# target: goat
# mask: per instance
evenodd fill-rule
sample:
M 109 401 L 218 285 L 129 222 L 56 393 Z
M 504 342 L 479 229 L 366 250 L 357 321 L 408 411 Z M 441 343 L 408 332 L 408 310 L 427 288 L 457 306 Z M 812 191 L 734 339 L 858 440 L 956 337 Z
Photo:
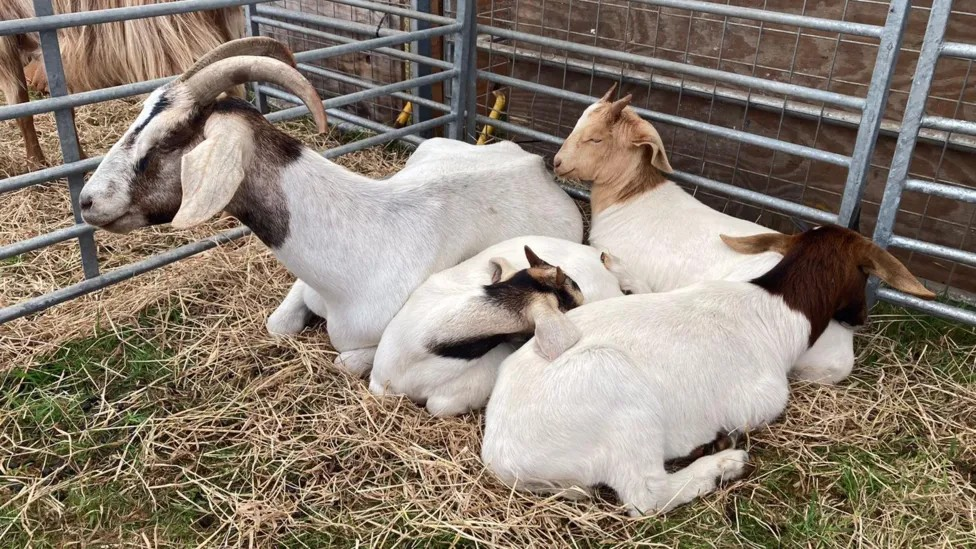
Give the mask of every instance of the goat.
M 428 411 L 435 416 L 458 415 L 484 406 L 491 392 L 498 366 L 514 350 L 513 341 L 531 334 L 537 325 L 563 321 L 562 312 L 580 304 L 622 295 L 618 279 L 600 263 L 600 252 L 588 246 L 554 238 L 531 236 L 514 238 L 490 247 L 456 266 L 433 275 L 417 288 L 387 327 L 378 346 L 371 375 L 370 390 L 375 394 L 404 394 L 416 403 L 424 402 Z M 543 330 L 543 334 L 569 334 L 566 338 L 554 341 L 542 337 L 535 340 L 544 356 L 556 357 L 574 343 L 579 335 L 571 330 Z
M 740 253 L 756 254 L 774 250 L 783 257 L 771 270 L 750 281 L 707 280 L 670 292 L 634 295 L 586 304 L 565 314 L 583 335 L 579 342 L 551 363 L 526 345 L 503 362 L 487 409 L 481 458 L 505 483 L 530 490 L 567 490 L 605 484 L 613 488 L 631 514 L 666 511 L 714 490 L 719 479 L 736 479 L 745 472 L 748 456 L 743 450 L 728 449 L 696 459 L 686 468 L 669 475 L 663 467 L 666 460 L 682 457 L 721 434 L 757 429 L 774 421 L 784 411 L 789 395 L 788 371 L 833 319 L 856 326 L 866 322 L 865 284 L 870 273 L 907 293 L 929 299 L 934 297 L 901 263 L 858 233 L 838 226 L 824 226 L 793 236 L 771 233 L 740 237 L 720 236 L 727 246 Z
M 170 222 L 176 229 L 198 225 L 223 210 L 242 221 L 304 285 L 314 290 L 340 365 L 359 375 L 367 372 L 384 328 L 418 285 L 433 273 L 456 264 L 495 243 L 526 233 L 582 241 L 582 222 L 578 207 L 556 184 L 540 158 L 511 143 L 477 146 L 444 139 L 430 139 L 421 144 L 400 172 L 382 181 L 372 180 L 333 163 L 276 128 L 248 103 L 236 98 L 217 98 L 226 89 L 253 80 L 266 81 L 288 89 L 302 100 L 323 132 L 327 123 L 323 105 L 311 84 L 294 68 L 294 58 L 284 44 L 258 37 L 228 42 L 210 53 L 176 80 L 151 93 L 137 119 L 105 157 L 80 194 L 81 213 L 88 223 L 117 233 L 148 225 Z
M 733 217 L 709 208 L 666 177 L 672 169 L 659 134 L 652 124 L 640 118 L 629 106 L 630 96 L 611 102 L 614 86 L 597 102 L 586 109 L 554 159 L 556 175 L 592 182 L 592 225 L 589 239 L 592 245 L 610 249 L 625 262 L 635 276 L 652 292 L 668 291 L 704 280 L 721 279 L 748 280 L 768 270 L 781 258 L 777 253 L 747 259 L 733 252 L 720 241 L 719 233 L 742 236 L 769 231 L 761 225 Z M 792 374 L 796 379 L 835 384 L 848 376 L 854 364 L 853 331 L 832 322 L 816 344 L 799 359 Z
M 60 29 L 58 33 L 68 91 L 78 92 L 161 78 L 176 74 L 192 65 L 195 59 L 224 42 L 243 37 L 244 21 L 240 7 L 210 11 L 196 12 Z M 9 105 L 28 101 L 27 86 L 42 92 L 47 92 L 46 74 L 36 33 L 0 37 L 0 87 Z M 55 13 L 65 13 L 149 5 L 174 0 L 53 0 Z M 17 121 L 24 139 L 28 159 L 38 164 L 46 163 L 35 130 L 32 117 L 23 117 Z M 6 0 L 0 4 L 0 20 L 34 18 L 33 0 Z

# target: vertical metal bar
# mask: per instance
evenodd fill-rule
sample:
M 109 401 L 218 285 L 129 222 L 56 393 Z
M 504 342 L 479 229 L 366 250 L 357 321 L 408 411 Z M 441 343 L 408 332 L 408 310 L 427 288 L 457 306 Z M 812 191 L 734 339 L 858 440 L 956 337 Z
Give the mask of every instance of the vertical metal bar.
M 51 97 L 59 97 L 68 95 L 58 38 L 56 30 L 40 31 L 41 46 Z M 56 124 L 64 163 L 76 162 L 82 159 L 82 155 L 75 126 L 73 108 L 63 108 L 55 111 Z M 95 278 L 99 273 L 97 251 L 92 232 L 88 232 L 78 237 L 81 255 L 83 271 L 86 278 Z M 79 196 L 84 184 L 84 173 L 68 175 L 68 185 L 75 224 L 83 223 L 79 201 Z M 35 13 L 38 17 L 54 15 L 51 0 L 33 0 Z
M 896 147 L 893 155 L 873 237 L 878 246 L 886 249 L 892 238 L 894 224 L 909 172 L 910 166 L 935 70 L 940 54 L 952 6 L 952 0 L 934 0 L 909 95 L 904 112 L 901 131 L 898 136 Z M 873 301 L 877 287 L 877 280 L 872 277 L 869 287 L 869 297 Z
M 427 38 L 411 44 L 412 52 L 427 57 L 431 56 L 432 48 L 431 39 Z M 432 118 L 432 113 L 429 107 L 414 104 L 413 115 L 413 123 L 419 123 Z M 426 76 L 431 74 L 431 66 L 424 63 L 412 62 L 411 67 L 411 73 L 412 77 Z M 422 13 L 431 13 L 431 0 L 411 0 L 411 8 Z M 413 90 L 414 94 L 425 99 L 432 100 L 432 90 L 431 85 L 425 85 Z M 411 19 L 411 31 L 423 30 L 431 27 L 429 22 Z M 432 129 L 424 132 L 423 138 L 433 137 Z
M 889 8 L 887 20 L 880 39 L 879 48 L 856 139 L 838 218 L 838 224 L 854 228 L 859 218 L 861 202 L 872 157 L 874 152 L 887 99 L 911 5 L 911 0 L 892 0 Z
M 449 130 L 451 138 L 464 141 L 470 141 L 475 136 L 476 94 L 477 73 L 476 68 L 476 29 L 477 13 L 476 0 L 457 0 L 457 20 L 462 26 L 454 40 L 453 63 L 458 72 L 452 83 L 451 110 L 457 117 L 451 124 Z
M 253 19 L 257 16 L 257 4 L 249 4 L 245 6 L 245 13 L 248 35 L 251 36 L 260 36 L 260 26 L 258 22 Z M 251 87 L 254 99 L 254 105 L 258 108 L 261 113 L 265 114 L 269 112 L 269 109 L 266 95 L 260 91 L 259 82 L 252 82 Z

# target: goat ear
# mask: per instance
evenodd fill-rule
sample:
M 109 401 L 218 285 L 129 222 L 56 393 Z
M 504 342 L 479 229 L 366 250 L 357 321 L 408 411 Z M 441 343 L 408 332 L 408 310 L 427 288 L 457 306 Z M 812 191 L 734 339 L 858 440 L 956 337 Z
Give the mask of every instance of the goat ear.
M 864 272 L 875 275 L 893 288 L 917 297 L 930 300 L 935 298 L 936 294 L 925 288 L 910 272 L 904 265 L 888 252 L 871 243 L 866 248 L 862 262 Z
M 650 149 L 652 156 L 651 162 L 653 166 L 663 173 L 670 174 L 674 171 L 669 162 L 662 139 L 657 131 L 649 123 L 645 122 L 646 126 L 631 143 L 636 146 L 645 146 Z
M 604 267 L 609 270 L 613 264 L 613 257 L 609 253 L 604 251 L 605 252 L 601 252 L 600 260 Z
M 552 265 L 538 257 L 530 247 L 527 245 L 524 247 L 525 255 L 530 267 L 552 267 Z
M 566 283 L 567 276 L 561 268 L 557 266 L 556 269 L 555 281 L 556 285 L 561 286 Z
M 250 134 L 241 130 L 238 125 L 208 122 L 205 140 L 183 156 L 181 163 L 182 202 L 178 211 L 171 223 L 174 228 L 188 228 L 204 222 L 224 209 L 234 196 L 244 178 L 244 166 L 245 156 L 250 150 Z
M 623 111 L 631 102 L 632 98 L 632 94 L 629 94 L 624 97 L 616 101 L 611 104 L 610 113 L 611 120 L 615 121 L 619 119 Z
M 548 299 L 538 299 L 531 307 L 529 314 L 535 325 L 534 339 L 536 352 L 548 361 L 552 361 L 578 342 L 582 334 L 576 325 Z
M 721 240 L 728 246 L 737 252 L 744 254 L 757 254 L 769 251 L 773 251 L 785 255 L 791 247 L 794 237 L 779 233 L 764 233 L 754 235 L 738 237 L 729 236 L 724 234 L 720 235 Z
M 600 100 L 600 102 L 607 103 L 611 102 L 617 87 L 617 83 L 615 81 L 607 92 L 603 96 Z
M 491 283 L 494 284 L 511 277 L 516 271 L 508 261 L 500 256 L 489 260 L 489 264 L 491 271 Z

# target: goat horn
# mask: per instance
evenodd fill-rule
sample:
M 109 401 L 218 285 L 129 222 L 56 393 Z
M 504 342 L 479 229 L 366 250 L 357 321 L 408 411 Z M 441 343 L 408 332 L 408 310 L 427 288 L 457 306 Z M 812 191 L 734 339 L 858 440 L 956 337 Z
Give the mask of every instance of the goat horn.
M 320 132 L 325 132 L 327 128 L 327 117 L 321 100 L 315 89 L 298 70 L 279 60 L 266 57 L 248 56 L 236 56 L 218 61 L 202 69 L 190 78 L 183 82 L 194 101 L 202 105 L 209 105 L 223 92 L 234 86 L 253 81 L 268 82 L 282 87 L 299 97 L 311 113 Z
M 295 68 L 296 63 L 293 55 L 289 48 L 280 42 L 268 37 L 259 36 L 257 37 L 248 37 L 230 41 L 222 44 L 200 58 L 189 68 L 178 77 L 177 82 L 184 82 L 204 68 L 216 62 L 227 58 L 244 55 L 270 57 L 285 63 Z

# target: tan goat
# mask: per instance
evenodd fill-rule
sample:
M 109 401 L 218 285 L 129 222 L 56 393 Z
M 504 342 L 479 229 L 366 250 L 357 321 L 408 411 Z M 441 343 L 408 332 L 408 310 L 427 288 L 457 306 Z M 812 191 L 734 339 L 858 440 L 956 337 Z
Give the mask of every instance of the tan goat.
M 70 92 L 79 92 L 160 78 L 180 73 L 200 57 L 222 43 L 242 36 L 245 27 L 241 8 L 227 8 L 221 10 L 188 13 L 70 28 L 59 30 L 59 39 L 67 84 Z M 9 105 L 28 101 L 27 85 L 41 92 L 47 92 L 47 81 L 36 34 L 0 37 L 0 87 Z M 53 0 L 55 13 L 65 13 L 150 5 L 173 0 Z M 17 120 L 24 139 L 28 160 L 41 164 L 45 163 L 31 116 Z M 35 17 L 32 0 L 1 0 L 0 5 L 0 21 Z

